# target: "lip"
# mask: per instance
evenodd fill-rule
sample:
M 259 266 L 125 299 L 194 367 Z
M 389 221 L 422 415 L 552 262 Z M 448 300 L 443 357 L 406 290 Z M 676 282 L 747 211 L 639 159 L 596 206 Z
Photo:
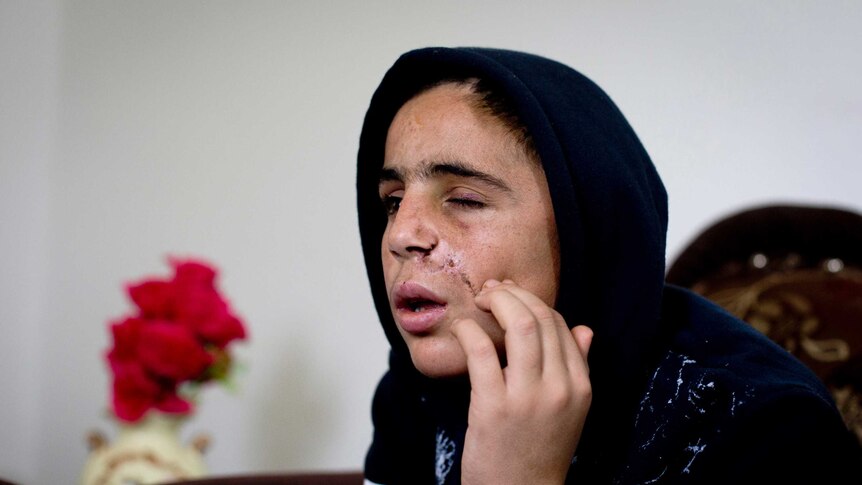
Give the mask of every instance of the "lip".
M 429 289 L 416 282 L 407 281 L 396 285 L 391 300 L 394 304 L 394 315 L 397 323 L 406 332 L 416 335 L 427 334 L 442 320 L 447 309 L 446 301 Z M 420 300 L 430 303 L 416 312 L 410 303 Z

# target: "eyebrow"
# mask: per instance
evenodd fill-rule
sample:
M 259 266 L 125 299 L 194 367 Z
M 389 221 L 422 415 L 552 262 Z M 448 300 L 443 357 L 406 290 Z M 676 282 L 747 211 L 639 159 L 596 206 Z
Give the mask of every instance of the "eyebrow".
M 402 182 L 408 178 L 425 179 L 449 175 L 464 178 L 475 179 L 505 192 L 512 192 L 512 190 L 502 179 L 469 167 L 460 161 L 449 161 L 445 162 L 423 163 L 419 169 L 412 173 L 405 173 L 397 169 L 389 168 L 381 168 L 379 179 L 379 184 L 389 181 L 397 181 Z

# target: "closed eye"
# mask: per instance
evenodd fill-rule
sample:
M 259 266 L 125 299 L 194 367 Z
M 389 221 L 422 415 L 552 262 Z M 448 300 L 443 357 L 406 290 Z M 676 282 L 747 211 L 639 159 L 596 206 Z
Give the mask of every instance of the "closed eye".
M 478 200 L 467 198 L 450 198 L 447 202 L 451 203 L 464 208 L 475 209 L 482 208 L 487 205 L 483 202 Z

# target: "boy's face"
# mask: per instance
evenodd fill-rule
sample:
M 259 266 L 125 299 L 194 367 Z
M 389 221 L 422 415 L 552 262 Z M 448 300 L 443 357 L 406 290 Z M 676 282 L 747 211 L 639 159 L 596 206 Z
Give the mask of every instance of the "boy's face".
M 511 280 L 553 306 L 558 292 L 559 268 L 558 240 L 551 200 L 543 170 L 529 156 L 499 120 L 472 107 L 467 99 L 469 88 L 446 83 L 418 95 L 401 107 L 389 128 L 379 192 L 389 215 L 381 246 L 384 275 L 392 314 L 417 369 L 431 378 L 466 374 L 466 357 L 450 329 L 455 319 L 472 318 L 485 330 L 501 353 L 504 333 L 491 313 L 480 310 L 473 301 L 486 279 Z

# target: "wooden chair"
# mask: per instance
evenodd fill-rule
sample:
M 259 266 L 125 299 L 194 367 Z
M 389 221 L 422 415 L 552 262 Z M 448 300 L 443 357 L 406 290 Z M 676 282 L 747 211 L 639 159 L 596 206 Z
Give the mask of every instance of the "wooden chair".
M 712 300 L 761 331 L 809 366 L 829 388 L 847 424 L 862 441 L 862 215 L 850 210 L 826 207 L 771 205 L 738 212 L 715 223 L 699 234 L 681 253 L 669 267 L 666 278 L 669 283 L 688 288 Z

